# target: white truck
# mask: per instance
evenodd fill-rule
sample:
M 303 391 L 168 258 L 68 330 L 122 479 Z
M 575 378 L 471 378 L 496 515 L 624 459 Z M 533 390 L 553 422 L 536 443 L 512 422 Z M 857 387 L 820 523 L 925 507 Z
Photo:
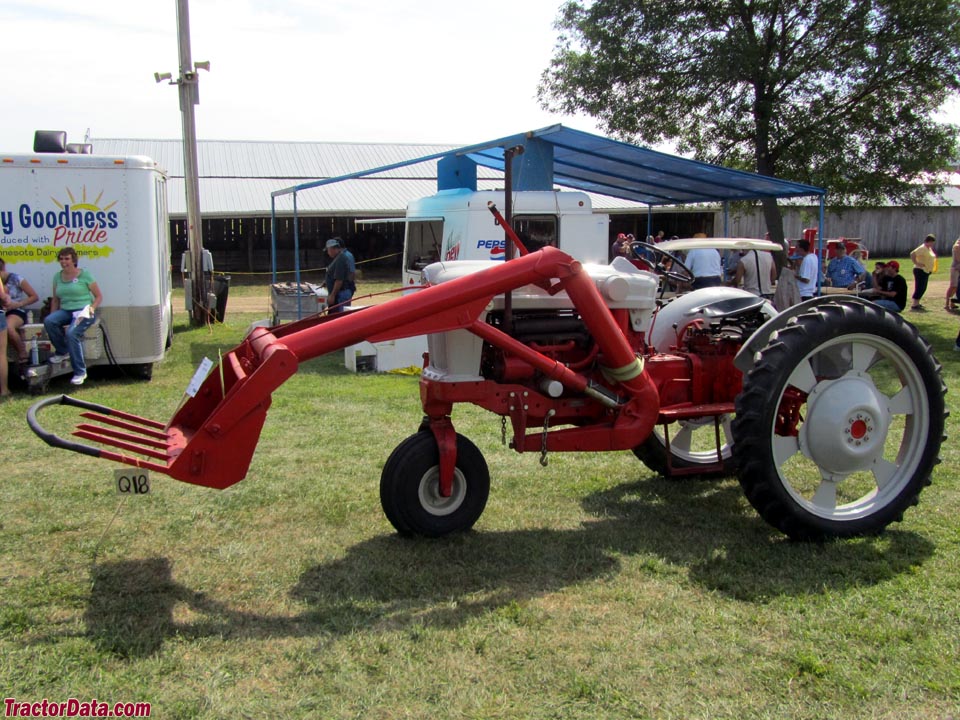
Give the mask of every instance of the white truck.
M 440 191 L 434 195 L 410 201 L 405 217 L 394 219 L 405 223 L 405 235 L 402 280 L 404 288 L 421 286 L 423 268 L 437 261 L 466 260 L 484 261 L 505 259 L 505 236 L 488 208 L 492 202 L 502 214 L 505 210 L 505 193 L 501 190 L 475 190 L 460 188 Z M 512 224 L 517 234 L 531 252 L 547 245 L 560 248 L 582 262 L 607 264 L 610 244 L 608 237 L 609 216 L 593 212 L 590 197 L 585 193 L 569 191 L 519 191 L 513 193 Z M 364 342 L 347 347 L 344 352 L 346 368 L 354 371 L 365 370 L 387 371 L 421 365 L 427 342 L 423 335 L 385 342 Z M 358 222 L 368 224 L 384 222 L 383 218 Z
M 0 154 L 0 254 L 10 270 L 26 278 L 41 298 L 30 308 L 23 333 L 32 360 L 20 371 L 31 393 L 40 393 L 53 376 L 71 373 L 69 361 L 55 367 L 44 361 L 52 352 L 42 324 L 43 307 L 51 294 L 54 275 L 59 269 L 57 254 L 64 246 L 76 249 L 81 267 L 90 270 L 104 294 L 98 323 L 87 331 L 83 349 L 88 366 L 109 364 L 123 366 L 129 374 L 149 380 L 154 363 L 162 359 L 172 340 L 173 318 L 166 174 L 153 160 L 141 156 L 119 157 L 63 152 L 39 152 L 28 154 Z
M 410 202 L 407 209 L 403 269 L 403 285 L 420 285 L 420 273 L 425 266 L 440 260 L 504 260 L 504 232 L 494 224 L 487 203 L 493 202 L 501 213 L 505 213 L 505 195 L 503 191 L 476 191 L 465 189 L 452 189 Z M 583 193 L 567 191 L 523 191 L 513 193 L 512 221 L 515 230 L 531 251 L 551 244 L 583 262 L 607 263 L 610 244 L 608 237 L 609 216 L 593 212 L 589 196 Z

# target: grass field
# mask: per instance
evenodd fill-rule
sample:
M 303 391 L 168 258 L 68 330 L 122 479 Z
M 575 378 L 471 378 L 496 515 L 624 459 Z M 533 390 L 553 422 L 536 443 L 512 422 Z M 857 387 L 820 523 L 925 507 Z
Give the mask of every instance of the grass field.
M 152 494 L 121 501 L 113 488 L 113 464 L 48 448 L 30 433 L 24 418 L 30 397 L 0 404 L 5 431 L 0 493 L 0 693 L 21 702 L 83 700 L 149 702 L 157 718 L 911 718 L 960 719 L 960 452 L 947 440 L 933 483 L 902 521 L 878 537 L 822 544 L 791 543 L 757 517 L 735 482 L 666 481 L 655 476 L 630 453 L 552 454 L 545 469 L 534 454 L 518 455 L 501 446 L 499 418 L 458 405 L 453 421 L 484 452 L 493 478 L 490 501 L 474 532 L 437 541 L 401 539 L 382 516 L 378 496 L 379 473 L 391 448 L 417 429 L 420 416 L 416 378 L 397 375 L 350 375 L 338 353 L 311 361 L 278 390 L 247 480 L 218 492 L 153 475 Z M 178 326 L 174 346 L 149 383 L 93 375 L 77 397 L 166 421 L 199 362 L 235 345 L 258 312 L 230 312 L 225 324 L 211 328 Z M 942 312 L 942 290 L 930 289 L 929 312 L 907 314 L 933 346 L 954 402 L 960 354 L 951 352 L 960 318 Z M 946 434 L 957 437 L 956 417 L 950 417 Z M 51 409 L 51 425 L 66 427 Z

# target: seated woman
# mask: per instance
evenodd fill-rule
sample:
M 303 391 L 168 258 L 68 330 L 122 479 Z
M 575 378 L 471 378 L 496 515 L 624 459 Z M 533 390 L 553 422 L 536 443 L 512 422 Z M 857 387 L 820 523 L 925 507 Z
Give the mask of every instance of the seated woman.
M 9 298 L 3 305 L 2 309 L 6 316 L 8 337 L 10 343 L 17 353 L 20 364 L 25 364 L 28 358 L 26 345 L 20 335 L 20 328 L 27 322 L 27 315 L 24 308 L 38 301 L 38 295 L 27 280 L 16 273 L 8 271 L 4 260 L 0 257 L 0 277 Z
M 74 374 L 70 382 L 75 385 L 82 385 L 86 378 L 86 368 L 83 354 L 82 341 L 84 333 L 96 320 L 95 314 L 102 301 L 102 294 L 94 278 L 88 271 L 78 268 L 78 255 L 72 247 L 60 249 L 58 257 L 61 269 L 54 277 L 50 314 L 44 319 L 44 326 L 56 353 L 49 358 L 49 363 L 60 364 L 69 356 Z
M 0 312 L 0 401 L 6 401 L 11 395 L 8 386 L 7 336 L 6 321 L 6 317 L 5 313 Z M 2 279 L 0 279 L 0 303 L 4 304 L 8 302 L 8 296 L 5 291 Z

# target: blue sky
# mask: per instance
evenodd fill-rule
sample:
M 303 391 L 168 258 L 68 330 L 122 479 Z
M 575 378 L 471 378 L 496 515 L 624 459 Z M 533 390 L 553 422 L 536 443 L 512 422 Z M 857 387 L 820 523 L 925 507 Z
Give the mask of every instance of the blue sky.
M 190 30 L 193 61 L 210 60 L 211 72 L 201 74 L 196 134 L 202 139 L 427 142 L 472 143 L 561 122 L 584 131 L 598 130 L 591 118 L 558 116 L 541 110 L 535 97 L 539 76 L 548 63 L 557 37 L 553 26 L 562 0 L 419 1 L 375 0 L 278 0 L 256 3 L 245 0 L 190 0 Z M 63 0 L 9 0 L 0 5 L 3 109 L 0 124 L 0 147 L 7 152 L 30 151 L 35 129 L 66 129 L 69 141 L 80 142 L 88 128 L 94 137 L 180 138 L 181 120 L 176 87 L 154 81 L 154 72 L 179 74 L 175 0 L 92 0 L 82 4 Z

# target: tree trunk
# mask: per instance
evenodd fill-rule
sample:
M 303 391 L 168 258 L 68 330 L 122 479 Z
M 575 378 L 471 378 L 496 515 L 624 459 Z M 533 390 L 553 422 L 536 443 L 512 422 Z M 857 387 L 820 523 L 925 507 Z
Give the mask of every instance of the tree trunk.
M 782 245 L 786 248 L 784 234 L 782 213 L 779 208 L 776 198 L 763 198 L 762 204 L 765 221 L 770 240 Z M 778 276 L 787 259 L 787 252 L 774 253 L 774 259 L 776 266 Z

